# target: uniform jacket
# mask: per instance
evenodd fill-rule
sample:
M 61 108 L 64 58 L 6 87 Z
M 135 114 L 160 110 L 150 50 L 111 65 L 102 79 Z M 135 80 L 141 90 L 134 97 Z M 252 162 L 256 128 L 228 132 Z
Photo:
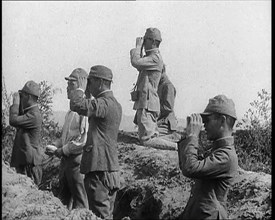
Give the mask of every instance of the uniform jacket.
M 232 136 L 219 139 L 214 142 L 211 151 L 206 154 L 202 159 L 198 159 L 198 138 L 191 136 L 178 143 L 179 164 L 183 174 L 188 177 L 195 179 L 195 183 L 192 187 L 190 197 L 183 214 L 183 219 L 228 219 L 226 205 L 228 192 L 234 180 L 234 176 L 237 170 L 238 165 L 238 161 L 234 146 L 234 140 Z
M 136 68 L 139 72 L 139 73 L 136 85 L 139 92 L 139 98 L 134 104 L 134 110 L 141 109 L 146 109 L 149 111 L 154 111 L 159 113 L 160 109 L 159 96 L 158 98 L 157 90 L 160 79 L 163 66 L 163 61 L 158 48 L 147 51 L 146 57 L 141 57 L 141 48 L 137 47 L 130 51 L 131 58 L 131 62 L 132 66 Z
M 81 161 L 82 151 L 87 139 L 88 123 L 88 118 L 84 116 L 81 116 L 77 113 L 70 110 L 69 110 L 66 115 L 64 124 L 62 128 L 61 138 L 56 140 L 53 144 L 59 148 L 62 147 L 62 149 L 64 153 L 62 160 L 65 160 L 69 162 L 80 164 Z
M 77 90 L 74 94 L 70 101 L 70 109 L 82 115 L 88 116 L 89 124 L 89 128 L 88 132 L 87 141 L 83 149 L 83 152 L 80 169 L 81 173 L 85 174 L 89 172 L 96 171 L 118 171 L 119 169 L 117 146 L 117 138 L 122 115 L 122 107 L 118 102 L 113 95 L 112 91 L 106 91 L 100 94 L 93 100 L 83 98 L 83 91 Z
M 176 94 L 176 90 L 174 86 L 168 78 L 166 74 L 162 74 L 162 76 L 159 83 L 158 90 L 158 94 L 160 101 L 160 115 L 157 121 L 165 124 L 169 124 L 170 130 L 176 130 L 177 122 L 174 111 L 174 106 Z
M 21 165 L 26 165 L 30 164 L 35 165 L 41 164 L 42 160 L 42 150 L 40 144 L 40 140 L 42 121 L 42 117 L 39 109 L 37 105 L 32 106 L 26 109 L 23 113 L 19 113 L 19 105 L 13 104 L 10 108 L 10 113 L 9 122 L 11 126 L 16 127 L 16 134 L 13 147 L 11 159 L 11 167 L 17 167 Z

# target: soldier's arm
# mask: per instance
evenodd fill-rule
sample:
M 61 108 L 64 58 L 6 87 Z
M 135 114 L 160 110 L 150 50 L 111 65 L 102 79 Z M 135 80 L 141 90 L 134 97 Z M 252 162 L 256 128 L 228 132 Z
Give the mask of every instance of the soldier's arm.
M 91 99 L 86 99 L 84 96 L 84 91 L 80 89 L 78 89 L 72 94 L 72 98 L 70 100 L 70 110 L 71 110 L 78 113 L 79 115 L 88 116 L 88 111 L 89 109 L 93 110 L 94 107 L 93 102 Z
M 141 57 L 141 49 L 139 48 L 135 48 L 130 51 L 131 61 L 132 66 L 135 67 L 138 71 L 147 70 L 156 70 L 161 71 L 162 67 L 159 67 L 159 59 L 157 55 L 156 55 Z
M 73 94 L 71 99 L 70 100 L 70 109 L 75 112 L 76 112 L 80 115 L 86 116 L 90 117 L 90 116 L 94 115 L 95 117 L 104 118 L 108 110 L 107 103 L 105 99 L 103 98 L 96 99 L 90 100 L 92 99 L 87 99 L 83 97 L 84 93 L 85 92 L 80 89 L 77 89 L 75 93 Z
M 19 114 L 19 105 L 17 104 L 13 104 L 10 108 L 10 112 L 9 121 L 10 125 L 14 127 L 18 127 L 22 128 L 29 129 L 37 127 L 37 116 L 35 112 L 28 111 L 26 114 L 20 115 Z
M 89 126 L 88 122 L 88 118 L 87 117 L 83 117 L 83 119 L 80 125 L 80 137 L 76 139 L 78 140 L 73 140 L 69 142 L 65 145 L 62 147 L 63 153 L 67 156 L 71 155 L 72 154 L 77 154 L 81 153 L 86 142 L 87 138 L 87 134 Z
M 197 179 L 210 178 L 218 178 L 223 177 L 227 173 L 230 168 L 229 163 L 230 161 L 228 153 L 223 150 L 218 150 L 209 156 L 200 161 L 198 151 L 199 146 L 198 141 L 198 137 L 194 136 L 189 136 L 184 140 L 178 143 L 178 149 L 179 165 L 181 170 L 184 175 L 188 177 Z

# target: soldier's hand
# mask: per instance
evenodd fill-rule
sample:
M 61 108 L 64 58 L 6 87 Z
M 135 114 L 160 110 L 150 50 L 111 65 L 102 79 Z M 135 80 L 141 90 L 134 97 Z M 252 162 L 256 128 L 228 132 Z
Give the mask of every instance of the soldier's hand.
M 60 158 L 62 155 L 63 157 L 63 152 L 62 148 L 59 148 L 54 152 L 55 156 L 56 156 Z
M 136 40 L 136 47 L 142 47 L 144 39 L 142 38 L 144 37 L 137 37 Z
M 87 78 L 85 77 L 81 77 L 78 79 L 79 87 L 79 88 L 83 90 L 85 92 L 86 91 L 87 83 Z
M 47 150 L 46 149 L 45 154 L 49 156 L 53 156 L 55 153 L 56 152 L 52 151 Z
M 19 92 L 15 92 L 14 94 L 13 92 L 13 104 L 18 104 L 19 106 L 20 102 L 20 97 Z
M 194 136 L 198 137 L 203 125 L 202 118 L 200 114 L 191 114 L 191 116 L 187 117 L 187 123 L 186 132 L 187 136 Z

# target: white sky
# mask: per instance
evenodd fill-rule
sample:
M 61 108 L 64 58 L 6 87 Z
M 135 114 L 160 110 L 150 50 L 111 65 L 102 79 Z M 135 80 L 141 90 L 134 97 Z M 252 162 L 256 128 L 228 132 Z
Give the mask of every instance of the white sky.
M 2 69 L 8 92 L 15 91 L 22 88 L 26 81 L 33 80 L 38 83 L 44 80 L 49 81 L 54 87 L 61 88 L 62 92 L 55 96 L 53 109 L 66 111 L 69 107 L 66 97 L 66 83 L 64 77 L 69 75 L 73 69 L 79 67 L 84 68 L 88 73 L 91 66 L 101 64 L 112 69 L 114 76 L 113 91 L 118 100 L 122 105 L 124 115 L 134 115 L 133 104 L 130 100 L 130 91 L 137 78 L 138 72 L 131 66 L 129 52 L 135 45 L 136 36 L 143 36 L 147 27 L 156 27 L 160 29 L 163 40 L 159 48 L 167 68 L 167 72 L 177 91 L 175 110 L 177 117 L 184 118 L 190 113 L 203 111 L 209 99 L 218 94 L 224 94 L 233 99 L 236 106 L 237 115 L 240 119 L 248 109 L 250 102 L 257 98 L 257 92 L 263 89 L 271 92 L 271 1 L 181 1 L 111 2 L 85 2 L 68 1 L 62 2 L 46 1 L 12 2 L 2 1 Z

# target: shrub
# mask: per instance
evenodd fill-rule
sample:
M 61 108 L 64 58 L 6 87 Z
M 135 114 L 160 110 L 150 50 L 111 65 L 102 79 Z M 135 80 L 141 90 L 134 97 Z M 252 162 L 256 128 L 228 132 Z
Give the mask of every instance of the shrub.
M 271 116 L 271 93 L 269 93 L 263 89 L 261 92 L 258 92 L 258 99 L 251 102 L 249 110 L 245 113 L 244 117 L 241 121 L 237 123 L 236 128 L 238 129 L 235 134 L 236 151 L 237 151 L 239 159 L 239 165 L 244 169 L 252 171 L 262 171 L 267 173 L 271 173 L 271 125 L 272 121 Z
M 52 100 L 55 93 L 55 91 L 53 88 L 53 86 L 46 81 L 43 81 L 39 83 L 41 93 L 39 98 L 38 101 L 40 111 L 43 119 L 42 123 L 42 127 L 41 140 L 42 147 L 44 147 L 55 139 L 56 139 L 56 137 L 60 136 L 61 130 L 57 123 L 52 119 L 53 112 L 52 109 L 52 105 L 53 101 Z
M 13 141 L 15 136 L 15 132 L 16 130 L 14 127 L 10 126 L 8 122 L 9 114 L 9 109 L 11 104 L 10 102 L 12 95 L 12 93 L 8 94 L 6 88 L 4 77 L 3 75 L 2 77 L 2 160 L 7 161 L 5 162 L 10 162 L 12 149 L 13 145 Z

